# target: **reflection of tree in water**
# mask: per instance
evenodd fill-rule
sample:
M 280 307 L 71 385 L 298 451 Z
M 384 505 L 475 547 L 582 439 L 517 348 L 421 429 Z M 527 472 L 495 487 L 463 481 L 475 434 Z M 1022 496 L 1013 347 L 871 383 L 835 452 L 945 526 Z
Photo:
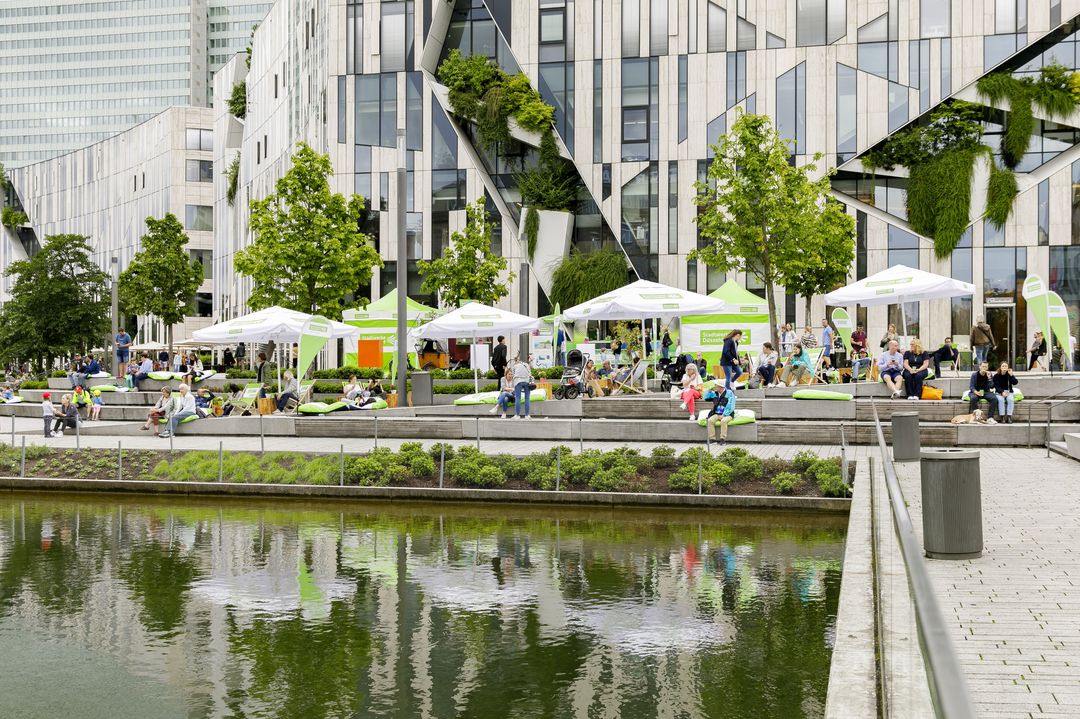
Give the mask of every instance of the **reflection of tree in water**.
M 173 635 L 183 626 L 186 617 L 188 594 L 192 582 L 201 575 L 199 560 L 184 550 L 170 543 L 161 543 L 155 540 L 149 540 L 144 543 L 132 543 L 126 558 L 120 561 L 119 575 L 141 606 L 140 619 L 149 632 L 160 634 L 165 638 Z
M 28 508 L 24 511 L 13 509 L 8 531 L 10 548 L 0 573 L 0 617 L 10 611 L 23 592 L 29 591 L 34 599 L 46 612 L 62 616 L 79 612 L 84 608 L 91 587 L 101 570 L 102 560 L 100 551 L 76 549 L 74 537 L 75 516 L 61 514 L 47 515 Z

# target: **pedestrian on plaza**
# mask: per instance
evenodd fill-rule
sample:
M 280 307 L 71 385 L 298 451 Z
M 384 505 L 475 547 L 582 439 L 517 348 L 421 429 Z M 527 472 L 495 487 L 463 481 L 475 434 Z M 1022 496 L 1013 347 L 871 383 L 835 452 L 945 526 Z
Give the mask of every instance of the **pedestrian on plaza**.
M 979 317 L 969 331 L 969 338 L 974 354 L 974 363 L 980 364 L 987 359 L 988 355 L 991 350 L 996 349 L 996 343 L 990 325 L 985 322 L 984 318 Z
M 56 410 L 51 400 L 51 394 L 45 391 L 42 395 L 41 409 L 44 422 L 44 437 L 48 438 L 52 436 L 51 426 L 56 414 Z
M 832 366 L 833 342 L 833 330 L 826 317 L 821 319 L 822 332 L 821 345 L 823 349 L 823 358 L 830 361 L 827 363 Z
M 737 329 L 729 332 L 724 338 L 720 363 L 725 377 L 725 387 L 734 389 L 735 380 L 737 380 L 741 373 L 741 368 L 738 355 L 738 344 L 742 336 L 742 331 Z
M 497 337 L 497 342 L 492 352 L 492 358 L 491 363 L 497 377 L 502 377 L 505 373 L 508 364 L 507 357 L 507 346 L 505 342 L 505 336 L 501 335 Z
M 928 373 L 929 363 L 929 354 L 925 352 L 921 342 L 918 338 L 913 338 L 908 352 L 904 353 L 904 385 L 908 400 L 917 400 L 921 399 L 923 383 Z
M 177 406 L 177 410 L 168 420 L 165 432 L 159 435 L 166 438 L 174 434 L 180 422 L 188 417 L 196 416 L 196 406 L 194 398 L 187 384 L 183 383 L 179 385 L 179 396 Z
M 223 365 L 226 371 L 227 371 L 233 367 L 235 363 L 233 353 L 231 348 L 225 348 L 223 355 Z
M 793 351 L 794 346 L 797 340 L 796 335 L 791 324 L 783 324 L 780 336 L 781 352 L 785 360 L 791 356 Z
M 514 391 L 515 413 L 512 419 L 530 419 L 531 401 L 531 393 L 533 386 L 531 367 L 527 361 L 521 359 L 519 354 L 512 367 L 512 377 L 514 384 Z
M 799 340 L 799 342 L 804 349 L 811 349 L 818 346 L 818 341 L 810 325 L 806 325 L 802 334 Z
M 661 346 L 662 358 L 666 360 L 669 359 L 670 349 L 673 344 L 668 327 L 664 326 L 662 331 L 663 331 L 661 342 Z
M 123 327 L 120 327 L 118 332 L 114 339 L 116 354 L 116 366 L 115 368 L 117 379 L 123 379 L 126 366 L 129 360 L 130 352 L 130 348 L 132 344 L 132 340 Z
M 890 323 L 880 342 L 880 348 L 885 349 L 888 347 L 890 342 L 896 341 L 899 347 L 899 336 L 897 333 L 895 324 Z
M 1041 331 L 1036 331 L 1034 337 L 1029 354 L 1028 370 L 1029 372 L 1039 366 L 1039 358 L 1047 355 L 1047 346 L 1045 338 Z
M 92 397 L 91 415 L 90 418 L 93 421 L 100 421 L 100 414 L 103 406 L 103 402 L 101 390 L 93 390 Z
M 53 437 L 63 437 L 65 428 L 76 429 L 79 419 L 77 410 L 72 402 L 72 398 L 70 394 L 65 394 L 62 398 L 62 402 L 61 407 L 56 410 L 52 434 Z
M 158 362 L 160 370 L 165 371 L 169 371 L 169 364 L 170 356 L 168 351 L 164 348 L 158 352 Z
M 997 400 L 998 414 L 1002 422 L 1011 425 L 1015 402 L 1015 388 L 1018 382 L 1008 362 L 1000 362 L 998 371 L 992 377 L 993 385 Z

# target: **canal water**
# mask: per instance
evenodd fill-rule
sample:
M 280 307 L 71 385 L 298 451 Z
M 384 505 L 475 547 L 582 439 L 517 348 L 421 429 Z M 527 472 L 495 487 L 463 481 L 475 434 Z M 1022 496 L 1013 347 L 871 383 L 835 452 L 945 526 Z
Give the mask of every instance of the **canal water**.
M 106 719 L 176 717 L 613 717 L 811 717 L 823 714 L 839 589 L 846 519 L 783 513 L 588 510 L 499 506 L 272 502 L 8 493 L 0 501 L 0 717 Z

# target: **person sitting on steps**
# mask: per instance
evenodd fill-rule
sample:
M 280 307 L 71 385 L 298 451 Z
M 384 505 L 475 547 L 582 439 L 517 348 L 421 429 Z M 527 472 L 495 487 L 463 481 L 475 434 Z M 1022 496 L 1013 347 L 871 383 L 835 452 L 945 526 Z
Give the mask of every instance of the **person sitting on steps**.
M 928 373 L 929 363 L 929 355 L 924 349 L 921 342 L 918 338 L 912 338 L 909 351 L 904 354 L 904 384 L 908 399 L 920 400 L 924 381 Z
M 899 352 L 897 340 L 893 339 L 888 341 L 886 349 L 879 355 L 878 362 L 879 373 L 884 384 L 890 392 L 893 399 L 903 396 L 904 386 L 902 375 L 904 358 Z
M 717 423 L 720 427 L 720 437 L 719 444 L 722 445 L 726 443 L 728 428 L 730 423 L 734 418 L 734 414 L 736 403 L 736 395 L 728 387 L 722 390 L 718 388 L 713 399 L 713 405 L 706 417 L 706 422 L 709 439 L 715 440 L 715 430 Z
M 972 373 L 969 383 L 968 398 L 969 412 L 974 413 L 978 409 L 979 403 L 985 401 L 987 405 L 987 424 L 997 424 L 994 415 L 998 405 L 996 399 L 993 395 L 994 389 L 993 379 L 989 371 L 988 363 L 984 360 L 979 365 L 977 370 Z
M 992 381 L 997 400 L 998 414 L 1004 424 L 1011 424 L 1015 402 L 1015 386 L 1019 383 L 1007 362 L 1001 362 L 998 371 L 992 375 Z

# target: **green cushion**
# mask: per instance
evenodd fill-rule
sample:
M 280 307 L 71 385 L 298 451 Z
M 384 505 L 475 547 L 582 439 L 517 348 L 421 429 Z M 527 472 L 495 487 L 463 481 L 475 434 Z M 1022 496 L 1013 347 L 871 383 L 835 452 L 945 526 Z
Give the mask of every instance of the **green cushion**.
M 1019 390 L 1014 390 L 1013 394 L 1014 396 L 1014 402 L 1018 402 L 1023 401 L 1024 397 L 1023 393 Z M 970 397 L 969 390 L 965 390 L 961 398 L 964 401 L 968 401 Z M 996 394 L 991 396 L 996 398 Z
M 215 373 L 214 370 L 205 370 L 199 374 L 193 376 L 193 383 L 197 383 L 213 377 Z
M 466 395 L 453 401 L 455 405 L 481 405 L 483 404 L 492 405 L 497 403 L 500 392 L 496 391 Z M 539 387 L 530 393 L 530 402 L 544 401 L 547 397 L 546 392 Z
M 385 399 L 381 398 L 377 398 L 375 402 L 366 404 L 362 409 L 369 410 L 379 410 L 388 408 L 388 404 Z
M 311 402 L 300 405 L 296 411 L 301 414 L 324 414 L 339 410 L 347 406 L 346 402 L 336 401 L 332 403 L 318 402 Z
M 185 419 L 180 420 L 179 424 L 184 424 L 192 422 L 198 420 L 199 416 L 197 414 L 183 418 Z M 159 424 L 167 424 L 167 419 L 165 418 L 159 419 Z
M 174 377 L 172 372 L 154 371 L 147 374 L 148 378 L 152 380 L 163 381 L 167 381 L 175 378 Z
M 4 400 L 4 403 L 9 404 L 16 404 L 24 402 L 23 397 L 15 395 L 10 399 Z
M 86 375 L 88 379 L 92 379 L 109 378 L 112 376 L 110 373 L 102 371 L 103 372 L 99 372 Z
M 106 392 L 113 392 L 120 391 L 120 389 L 114 385 L 95 385 L 90 387 L 91 392 L 95 391 Z
M 756 422 L 756 416 L 753 410 L 747 409 L 736 409 L 733 418 L 729 423 L 730 426 L 748 424 Z M 710 410 L 706 409 L 699 412 L 697 422 L 699 426 L 705 426 L 707 417 Z
M 851 394 L 839 392 L 823 390 L 805 389 L 795 391 L 792 395 L 793 398 L 803 400 L 807 399 L 822 400 L 849 401 L 854 398 Z

